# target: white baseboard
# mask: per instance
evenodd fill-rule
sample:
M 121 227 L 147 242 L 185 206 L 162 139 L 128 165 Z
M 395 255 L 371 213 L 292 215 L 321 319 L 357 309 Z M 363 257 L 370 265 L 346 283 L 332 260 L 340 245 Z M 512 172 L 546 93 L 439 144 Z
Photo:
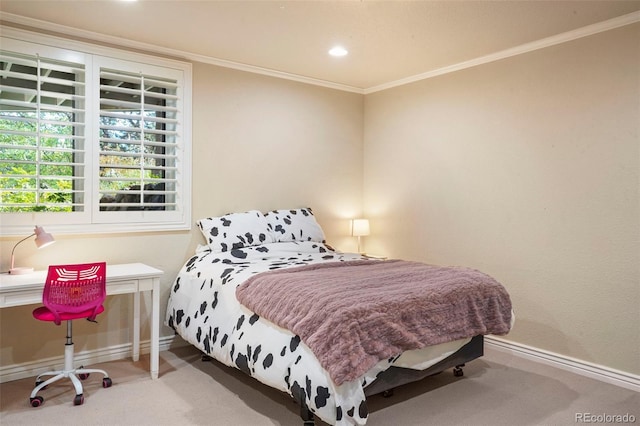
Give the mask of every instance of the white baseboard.
M 640 393 L 640 376 L 633 374 L 609 368 L 604 366 L 583 361 L 540 349 L 517 343 L 511 342 L 492 336 L 485 336 L 485 344 L 493 349 L 500 351 L 509 353 L 516 356 L 555 367 L 604 382 L 622 387 L 635 391 Z
M 530 360 L 548 365 L 611 384 L 635 391 L 640 393 L 640 376 L 575 359 L 551 352 L 521 344 L 507 341 L 493 336 L 485 336 L 485 344 L 490 348 Z M 31 377 L 35 377 L 41 372 L 62 368 L 64 364 L 64 356 L 61 356 L 19 364 L 0 366 L 0 383 Z M 80 365 L 84 364 L 89 365 L 123 359 L 130 357 L 132 348 L 131 344 L 124 344 L 95 350 L 75 353 L 75 361 Z M 168 350 L 176 340 L 175 336 L 160 337 L 160 351 Z M 148 354 L 150 350 L 150 341 L 142 341 L 140 347 L 141 354 Z M 179 338 L 179 343 L 184 344 Z
M 0 366 L 0 383 L 32 377 L 34 378 L 42 372 L 64 368 L 64 361 L 63 348 L 61 344 L 61 354 L 60 356 L 29 362 L 4 366 Z M 132 345 L 129 343 L 88 351 L 78 352 L 74 354 L 74 364 L 78 365 L 90 365 L 129 358 L 132 356 Z M 174 336 L 160 337 L 159 350 L 161 351 L 169 349 L 175 338 Z M 150 351 L 150 341 L 147 340 L 140 343 L 140 354 L 148 354 Z

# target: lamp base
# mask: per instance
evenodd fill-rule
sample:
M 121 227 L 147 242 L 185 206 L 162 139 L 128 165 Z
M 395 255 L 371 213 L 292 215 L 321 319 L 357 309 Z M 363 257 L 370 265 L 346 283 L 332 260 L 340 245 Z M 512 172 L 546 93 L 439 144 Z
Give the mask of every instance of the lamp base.
M 32 273 L 34 272 L 34 268 L 28 267 L 14 267 L 16 268 L 12 268 L 9 270 L 9 274 L 14 275 L 19 275 Z

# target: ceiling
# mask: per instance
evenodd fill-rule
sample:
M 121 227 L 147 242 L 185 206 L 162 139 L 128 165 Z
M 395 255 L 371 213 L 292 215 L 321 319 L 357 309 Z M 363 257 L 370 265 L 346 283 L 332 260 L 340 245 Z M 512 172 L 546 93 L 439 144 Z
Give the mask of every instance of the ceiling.
M 453 66 L 631 13 L 640 21 L 640 0 L 574 1 L 521 1 L 517 0 L 461 1 L 239 1 L 139 0 L 135 2 L 114 0 L 91 1 L 37 0 L 0 0 L 1 18 L 7 23 L 25 25 L 117 43 L 123 38 L 149 50 L 235 67 L 328 83 L 363 92 L 409 78 Z M 349 55 L 337 58 L 327 55 L 328 50 L 338 43 L 349 51 Z

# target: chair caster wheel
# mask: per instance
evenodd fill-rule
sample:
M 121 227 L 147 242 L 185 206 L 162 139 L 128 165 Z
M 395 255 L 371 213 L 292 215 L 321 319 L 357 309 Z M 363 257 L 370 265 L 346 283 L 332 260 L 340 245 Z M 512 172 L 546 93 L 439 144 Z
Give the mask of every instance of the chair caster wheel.
M 112 380 L 108 377 L 104 377 L 102 383 L 103 388 L 108 388 L 112 386 Z
M 90 373 L 80 373 L 76 376 L 81 380 L 86 380 L 90 375 Z M 78 367 L 81 369 L 85 367 L 83 366 Z
M 77 406 L 78 405 L 82 405 L 84 401 L 84 397 L 83 394 L 77 394 L 74 399 L 73 404 Z
M 453 369 L 453 373 L 455 377 L 462 377 L 464 374 L 464 372 L 462 368 L 460 367 L 456 367 Z
M 33 407 L 37 407 L 41 406 L 44 402 L 44 398 L 40 396 L 35 396 L 37 397 L 30 398 L 30 405 Z

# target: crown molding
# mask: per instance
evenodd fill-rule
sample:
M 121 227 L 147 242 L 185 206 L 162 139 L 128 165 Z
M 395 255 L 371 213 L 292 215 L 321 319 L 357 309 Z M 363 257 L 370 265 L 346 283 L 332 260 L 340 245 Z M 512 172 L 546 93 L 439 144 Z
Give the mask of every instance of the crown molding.
M 473 59 L 398 80 L 365 89 L 364 94 L 369 94 L 395 87 L 404 85 L 461 70 L 519 55 L 563 43 L 635 23 L 640 21 L 640 11 L 638 11 L 604 21 L 552 36 L 518 46 Z
M 147 53 L 169 56 L 178 59 L 205 63 L 227 68 L 289 80 L 311 85 L 320 86 L 343 91 L 364 94 L 364 89 L 347 85 L 266 68 L 251 65 L 169 48 L 89 31 L 8 13 L 0 11 L 0 22 L 6 22 L 24 27 L 26 31 L 32 30 L 45 31 L 69 37 L 78 38 L 135 50 L 143 51 Z
M 604 21 L 514 47 L 487 55 L 405 78 L 364 89 L 356 87 L 328 81 L 212 57 L 195 53 L 182 51 L 83 30 L 0 11 L 0 20 L 14 24 L 73 37 L 77 37 L 157 54 L 165 55 L 186 60 L 205 63 L 214 65 L 318 86 L 365 95 L 392 88 L 481 65 L 567 42 L 635 23 L 640 22 L 640 11 L 634 12 Z

